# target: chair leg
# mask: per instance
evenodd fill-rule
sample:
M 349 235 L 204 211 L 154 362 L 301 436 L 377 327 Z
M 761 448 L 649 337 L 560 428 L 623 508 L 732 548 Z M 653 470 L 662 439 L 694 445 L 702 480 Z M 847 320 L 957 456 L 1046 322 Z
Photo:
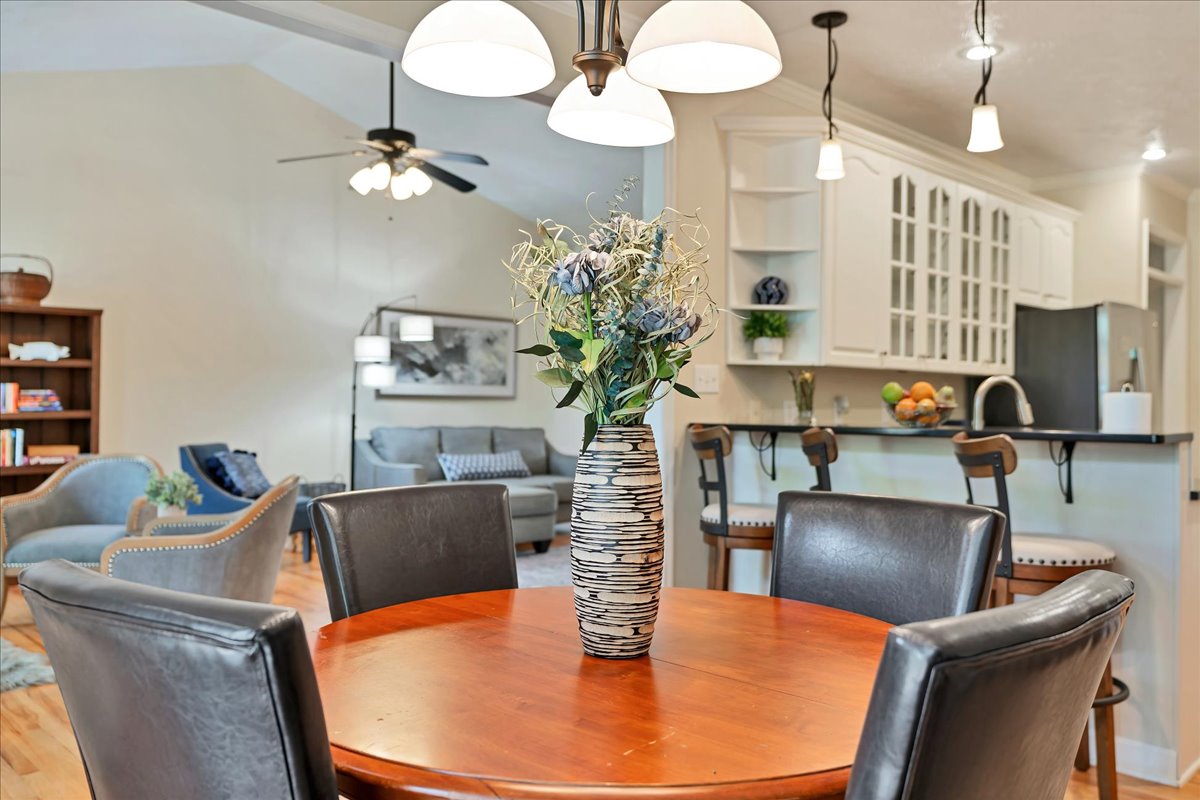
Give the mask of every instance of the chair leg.
M 1013 601 L 1013 596 L 1009 590 L 1009 578 L 997 577 L 993 581 L 991 607 L 995 608 L 1011 604 Z
M 300 531 L 302 542 L 302 560 L 306 563 L 311 562 L 312 556 L 313 535 L 311 530 Z
M 1115 743 L 1114 708 L 1111 704 L 1094 708 L 1097 758 L 1097 780 L 1100 800 L 1116 800 L 1118 795 L 1116 766 Z M 1098 696 L 1105 697 L 1111 695 L 1114 690 L 1111 665 L 1111 660 L 1105 668 L 1098 692 Z
M 1089 738 L 1089 730 L 1091 722 L 1091 713 L 1089 712 L 1087 720 L 1084 727 L 1080 743 L 1075 758 L 1074 765 L 1076 770 L 1083 771 L 1087 771 L 1090 767 Z
M 0 579 L 0 619 L 2 619 L 4 608 L 5 608 L 7 595 L 10 587 L 16 585 L 18 579 L 14 576 L 2 576 Z
M 727 591 L 729 587 L 730 550 L 724 537 L 721 537 L 717 549 L 717 566 L 715 580 L 715 588 L 723 591 Z

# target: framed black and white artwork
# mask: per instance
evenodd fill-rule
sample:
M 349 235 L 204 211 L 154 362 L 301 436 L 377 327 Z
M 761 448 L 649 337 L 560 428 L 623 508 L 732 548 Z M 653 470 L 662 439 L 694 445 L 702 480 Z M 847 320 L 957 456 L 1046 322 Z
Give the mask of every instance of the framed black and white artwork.
M 396 370 L 395 384 L 377 389 L 382 397 L 468 397 L 515 398 L 515 355 L 516 325 L 509 319 L 466 316 L 406 309 L 381 309 L 379 313 L 380 333 L 388 337 L 391 343 L 392 364 Z M 428 331 L 428 320 L 432 320 L 432 338 L 427 341 L 407 341 L 413 331 Z

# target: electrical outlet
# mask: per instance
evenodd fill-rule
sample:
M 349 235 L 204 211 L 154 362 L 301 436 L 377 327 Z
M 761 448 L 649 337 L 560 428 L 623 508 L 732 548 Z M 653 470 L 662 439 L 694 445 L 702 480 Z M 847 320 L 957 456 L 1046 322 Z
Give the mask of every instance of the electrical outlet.
M 694 364 L 694 388 L 698 394 L 718 394 L 720 390 L 719 385 L 719 369 L 717 365 L 713 364 Z

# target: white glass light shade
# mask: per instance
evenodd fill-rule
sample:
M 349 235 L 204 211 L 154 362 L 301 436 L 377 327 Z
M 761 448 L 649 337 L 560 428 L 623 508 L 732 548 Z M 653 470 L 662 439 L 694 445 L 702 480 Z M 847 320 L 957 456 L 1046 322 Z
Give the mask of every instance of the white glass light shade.
M 1160 144 L 1152 144 L 1147 146 L 1142 155 L 1142 159 L 1149 161 L 1156 161 L 1164 159 L 1167 154 L 1165 148 Z
M 978 104 L 973 107 L 971 132 L 967 150 L 971 152 L 988 152 L 1000 149 L 1004 146 L 999 129 L 997 107 L 991 104 Z
M 567 137 L 595 144 L 630 147 L 658 145 L 674 138 L 674 124 L 669 107 L 659 90 L 634 81 L 623 68 L 609 73 L 605 90 L 600 96 L 593 96 L 588 88 L 586 76 L 579 75 L 561 91 L 551 108 L 547 121 L 550 128 Z
M 626 63 L 629 73 L 636 81 L 666 91 L 690 93 L 717 93 L 747 89 L 767 82 L 779 75 L 782 65 L 778 44 L 767 23 L 749 6 L 740 0 L 670 0 L 650 16 L 634 38 Z
M 391 343 L 387 337 L 376 335 L 360 335 L 355 338 L 354 345 L 354 357 L 356 362 L 386 362 L 391 360 Z
M 434 322 L 432 317 L 421 315 L 402 315 L 399 320 L 400 340 L 404 342 L 428 342 L 434 339 Z
M 406 170 L 404 173 L 397 172 L 392 175 L 390 183 L 390 194 L 393 199 L 398 200 L 404 200 L 413 196 L 414 192 Z
M 414 195 L 422 196 L 432 188 L 432 180 L 422 171 L 416 167 L 411 167 L 404 173 Z
M 393 364 L 373 363 L 363 365 L 361 376 L 361 382 L 365 387 L 379 388 L 394 385 L 396 376 L 396 368 Z
M 371 185 L 373 189 L 384 190 L 388 188 L 391 179 L 392 169 L 390 165 L 383 161 L 373 164 L 370 168 L 370 173 Z
M 838 180 L 844 178 L 845 174 L 842 150 L 839 143 L 836 139 L 830 138 L 822 141 L 820 148 L 818 165 L 815 177 L 820 180 Z
M 960 52 L 966 59 L 974 61 L 981 61 L 998 55 L 1003 50 L 1000 46 L 990 43 L 977 43 Z
M 428 87 L 455 94 L 482 97 L 514 96 L 534 92 L 547 86 L 556 76 L 549 46 L 539 30 L 521 11 L 501 0 L 449 0 L 435 8 L 420 21 L 409 38 L 401 62 L 402 69 L 410 78 Z
M 349 180 L 349 185 L 359 194 L 365 196 L 372 190 L 373 186 L 372 170 L 370 166 L 365 166 L 354 173 Z

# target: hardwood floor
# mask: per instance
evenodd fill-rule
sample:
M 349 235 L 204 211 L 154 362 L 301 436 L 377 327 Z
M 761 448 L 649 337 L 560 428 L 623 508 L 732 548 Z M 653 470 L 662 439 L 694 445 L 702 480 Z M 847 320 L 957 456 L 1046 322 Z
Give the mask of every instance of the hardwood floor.
M 0 800 L 87 800 L 89 794 L 72 732 L 57 686 L 49 685 L 0 693 Z M 297 552 L 284 554 L 284 566 L 276 589 L 275 602 L 299 609 L 310 633 L 330 621 L 320 572 L 316 561 L 304 565 Z M 25 649 L 41 651 L 41 643 L 27 607 L 15 589 L 10 595 L 0 635 Z M 1119 782 L 1121 800 L 1200 800 L 1200 775 L 1186 786 L 1176 789 L 1121 776 Z M 1064 800 L 1093 800 L 1096 796 L 1094 769 L 1086 773 L 1075 773 Z

